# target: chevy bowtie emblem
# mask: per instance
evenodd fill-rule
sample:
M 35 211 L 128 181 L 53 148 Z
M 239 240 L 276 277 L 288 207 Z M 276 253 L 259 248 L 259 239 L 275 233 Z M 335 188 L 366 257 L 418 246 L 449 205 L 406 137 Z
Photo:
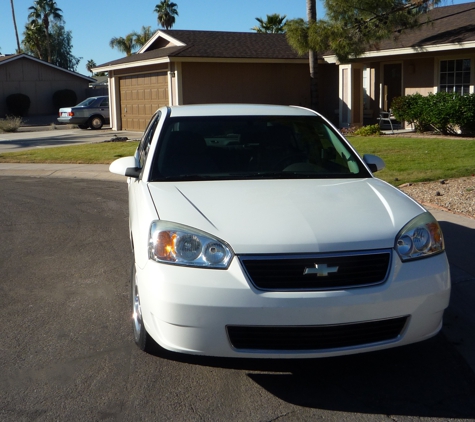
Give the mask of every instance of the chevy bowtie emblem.
M 338 266 L 330 267 L 326 264 L 314 264 L 316 268 L 305 268 L 304 271 L 303 275 L 315 275 L 315 274 L 319 277 L 325 277 L 329 276 L 330 273 L 335 273 L 337 272 L 339 268 Z

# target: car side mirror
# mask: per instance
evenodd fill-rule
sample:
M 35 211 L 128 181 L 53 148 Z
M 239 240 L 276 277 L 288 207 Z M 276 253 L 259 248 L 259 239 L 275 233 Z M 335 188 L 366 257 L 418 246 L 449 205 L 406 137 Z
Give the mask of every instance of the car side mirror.
M 112 173 L 128 177 L 134 178 L 138 178 L 141 172 L 141 168 L 136 166 L 136 159 L 132 155 L 128 157 L 123 157 L 116 160 L 112 162 L 108 170 Z
M 366 154 L 363 156 L 363 160 L 368 167 L 372 173 L 383 170 L 385 168 L 385 164 L 383 160 L 379 157 L 375 155 L 370 154 Z

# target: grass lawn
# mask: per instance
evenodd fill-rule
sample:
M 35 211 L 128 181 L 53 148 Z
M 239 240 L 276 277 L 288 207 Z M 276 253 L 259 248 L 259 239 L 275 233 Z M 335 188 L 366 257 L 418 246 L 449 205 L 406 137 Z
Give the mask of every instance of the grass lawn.
M 129 142 L 108 142 L 46 148 L 41 148 L 16 152 L 0 153 L 0 163 L 60 163 L 83 164 L 109 164 L 117 158 L 134 155 L 139 142 L 131 141 Z
M 469 176 L 475 173 L 475 139 L 421 138 L 415 137 L 407 138 L 388 136 L 379 137 L 348 137 L 351 143 L 361 155 L 368 153 L 380 156 L 386 162 L 386 169 L 376 174 L 378 177 L 396 186 L 408 182 L 428 181 Z M 108 164 L 117 158 L 133 155 L 139 142 L 111 142 L 29 150 L 18 152 L 0 154 L 0 162 L 21 163 L 59 163 Z
M 414 137 L 408 138 L 385 136 L 379 137 L 352 137 L 348 138 L 360 155 L 371 154 L 380 156 L 386 162 L 386 168 L 382 171 L 377 173 L 377 177 L 397 186 L 407 182 L 416 182 L 463 177 L 475 174 L 475 139 L 431 138 Z

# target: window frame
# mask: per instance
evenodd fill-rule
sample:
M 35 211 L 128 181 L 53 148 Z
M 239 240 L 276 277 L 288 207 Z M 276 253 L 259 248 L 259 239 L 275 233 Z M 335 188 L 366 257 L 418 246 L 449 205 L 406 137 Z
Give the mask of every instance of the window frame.
M 473 61 L 471 57 L 464 56 L 462 57 L 446 57 L 438 59 L 438 83 L 437 92 L 443 92 L 458 93 L 462 95 L 467 95 L 473 93 Z M 469 61 L 469 69 L 464 71 L 464 62 Z M 457 83 L 457 73 L 460 73 L 462 79 L 461 83 Z M 457 62 L 462 62 L 462 70 L 457 70 Z M 464 78 L 467 74 L 469 78 L 468 83 L 464 82 Z M 443 71 L 443 66 L 445 62 L 448 69 Z M 443 84 L 443 75 L 446 75 L 446 80 Z M 453 64 L 453 70 L 449 69 L 450 64 Z M 451 75 L 452 77 L 452 82 L 448 82 Z M 461 87 L 461 90 L 457 90 L 457 87 Z

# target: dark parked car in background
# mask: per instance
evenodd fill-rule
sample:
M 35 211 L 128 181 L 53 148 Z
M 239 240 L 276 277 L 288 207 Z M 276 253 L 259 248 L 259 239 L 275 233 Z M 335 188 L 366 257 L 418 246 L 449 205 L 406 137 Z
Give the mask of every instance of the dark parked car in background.
M 110 122 L 109 107 L 109 96 L 98 96 L 96 97 L 90 97 L 73 107 L 68 107 L 60 108 L 58 120 L 60 123 L 73 124 L 77 124 L 79 128 L 84 129 L 90 128 L 93 129 L 101 129 L 104 124 Z

